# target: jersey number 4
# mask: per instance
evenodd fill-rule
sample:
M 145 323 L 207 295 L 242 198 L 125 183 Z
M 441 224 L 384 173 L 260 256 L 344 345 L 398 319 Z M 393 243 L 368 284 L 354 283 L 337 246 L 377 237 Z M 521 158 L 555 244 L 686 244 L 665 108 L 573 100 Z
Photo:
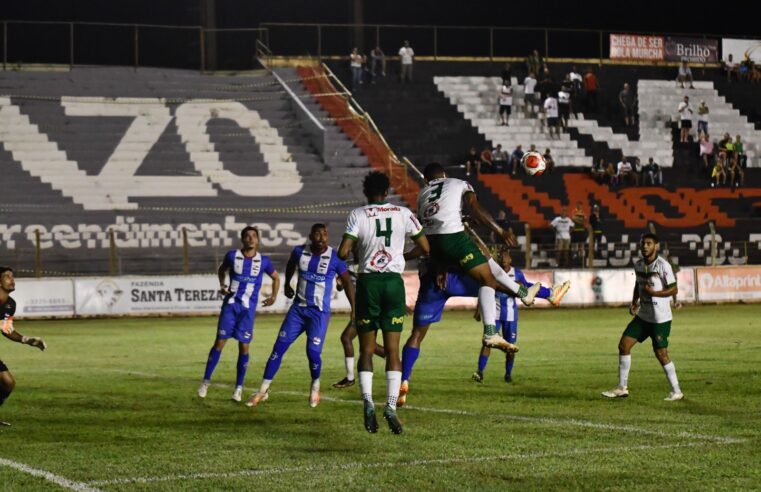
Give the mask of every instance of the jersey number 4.
M 381 220 L 377 218 L 375 222 L 376 226 L 376 237 L 385 237 L 385 246 L 388 247 L 391 245 L 392 227 L 392 218 L 386 218 L 385 229 L 381 229 Z

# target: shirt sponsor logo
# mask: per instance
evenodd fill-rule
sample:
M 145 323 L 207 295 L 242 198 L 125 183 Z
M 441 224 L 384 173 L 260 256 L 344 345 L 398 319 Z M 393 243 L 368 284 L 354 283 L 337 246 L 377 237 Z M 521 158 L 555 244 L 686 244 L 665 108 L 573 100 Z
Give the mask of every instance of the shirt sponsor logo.
M 437 214 L 440 209 L 440 207 L 438 203 L 434 202 L 434 203 L 427 207 L 424 213 L 424 218 L 429 218 Z
M 392 325 L 398 325 L 403 324 L 404 320 L 404 317 L 402 316 L 398 317 L 392 317 L 391 322 Z
M 383 270 L 391 263 L 392 259 L 391 254 L 384 250 L 382 250 L 375 253 L 370 262 L 371 267 L 379 270 Z

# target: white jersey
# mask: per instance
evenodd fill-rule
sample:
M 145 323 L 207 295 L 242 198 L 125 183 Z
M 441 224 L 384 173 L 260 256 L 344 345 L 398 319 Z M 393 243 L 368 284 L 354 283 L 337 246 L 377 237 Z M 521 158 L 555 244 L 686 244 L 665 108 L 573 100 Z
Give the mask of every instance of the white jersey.
M 550 224 L 554 228 L 556 232 L 556 239 L 571 239 L 570 231 L 574 224 L 572 219 L 564 216 L 559 216 L 554 218 Z
M 679 105 L 677 110 L 680 115 L 681 120 L 692 120 L 692 108 L 689 103 L 681 102 Z
M 418 197 L 418 217 L 426 229 L 426 234 L 432 235 L 439 234 L 449 234 L 464 231 L 464 226 L 462 220 L 462 200 L 465 193 L 474 191 L 470 183 L 454 178 L 440 178 L 429 182 L 427 186 L 422 189 Z
M 405 65 L 413 64 L 414 50 L 410 47 L 403 47 L 399 49 L 399 54 L 401 61 L 401 63 Z
M 412 212 L 405 207 L 386 203 L 381 204 L 370 204 L 354 209 L 349 216 L 345 234 L 357 242 L 358 250 L 359 273 L 382 272 L 402 273 L 405 267 L 404 252 L 405 240 L 407 236 L 417 237 L 423 232 L 422 227 Z
M 537 81 L 535 78 L 527 76 L 524 80 L 524 93 L 528 95 L 529 94 L 534 94 Z
M 544 107 L 546 111 L 547 118 L 557 118 L 559 109 L 558 106 L 558 101 L 553 97 L 547 97 L 544 103 Z
M 500 90 L 499 97 L 499 104 L 504 106 L 507 105 L 512 105 L 512 85 L 503 84 Z
M 662 323 L 672 320 L 672 316 L 670 304 L 671 297 L 652 297 L 643 290 L 646 285 L 650 285 L 654 290 L 659 291 L 667 289 L 676 285 L 677 281 L 671 265 L 659 255 L 649 266 L 642 258 L 635 262 L 636 286 L 639 292 L 640 308 L 637 316 L 643 320 L 652 323 Z

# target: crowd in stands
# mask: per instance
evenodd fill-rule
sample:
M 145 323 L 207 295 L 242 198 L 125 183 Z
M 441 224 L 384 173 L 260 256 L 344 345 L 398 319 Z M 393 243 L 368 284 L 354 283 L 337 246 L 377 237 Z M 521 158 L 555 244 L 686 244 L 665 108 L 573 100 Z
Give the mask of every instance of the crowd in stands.
M 722 70 L 726 73 L 727 79 L 730 83 L 733 79 L 736 81 L 742 81 L 754 83 L 758 83 L 761 82 L 761 68 L 746 54 L 745 58 L 739 63 L 734 60 L 732 54 L 729 54 L 726 60 L 722 62 Z
M 591 172 L 592 177 L 599 183 L 608 184 L 614 188 L 620 187 L 628 185 L 633 186 L 647 186 L 645 185 L 658 186 L 663 185 L 663 173 L 660 165 L 654 161 L 653 157 L 649 157 L 647 163 L 643 165 L 638 157 L 632 158 L 625 158 L 621 160 L 615 165 L 611 162 L 605 162 L 605 159 L 601 158 L 592 165 Z
M 369 58 L 359 52 L 358 48 L 353 48 L 349 57 L 349 61 L 352 78 L 351 91 L 358 91 L 362 85 L 368 82 L 372 84 L 375 83 L 377 77 L 386 77 L 387 73 L 387 63 L 386 56 L 380 46 L 377 46 L 371 50 Z M 413 76 L 414 58 L 415 54 L 413 49 L 410 45 L 409 41 L 405 41 L 398 51 L 399 61 L 399 82 L 406 83 L 412 82 Z
M 515 175 L 522 169 L 520 163 L 525 153 L 521 144 L 518 144 L 514 150 L 510 153 L 503 148 L 501 144 L 497 144 L 497 146 L 493 148 L 487 145 L 484 149 L 479 152 L 475 147 L 471 147 L 464 160 L 465 175 L 469 177 L 472 176 L 476 177 L 481 174 L 510 174 Z M 550 148 L 546 148 L 543 154 L 546 164 L 546 168 L 545 173 L 552 173 L 555 166 L 554 158 L 552 156 Z M 535 145 L 531 144 L 527 152 L 538 152 Z

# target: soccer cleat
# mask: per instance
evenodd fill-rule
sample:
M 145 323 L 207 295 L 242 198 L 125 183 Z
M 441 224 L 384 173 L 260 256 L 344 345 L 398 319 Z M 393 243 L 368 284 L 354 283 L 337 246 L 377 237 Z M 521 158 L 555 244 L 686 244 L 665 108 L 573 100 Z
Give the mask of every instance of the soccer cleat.
M 404 431 L 401 423 L 398 417 L 395 409 L 393 409 L 387 405 L 384 410 L 384 416 L 392 433 L 396 434 L 400 434 Z
M 512 378 L 510 374 L 505 374 L 504 379 L 504 380 L 506 383 L 510 383 L 512 382 Z
M 501 350 L 508 353 L 513 353 L 518 352 L 519 349 L 518 346 L 511 343 L 505 340 L 499 333 L 496 333 L 492 335 L 484 335 L 483 340 L 484 345 Z
M 202 382 L 198 389 L 198 396 L 201 398 L 205 398 L 207 395 L 208 389 L 210 385 L 210 384 L 206 382 Z
M 536 295 L 541 287 L 541 282 L 537 282 L 527 289 L 527 293 L 525 297 L 521 298 L 521 301 L 525 304 L 523 305 L 529 306 L 533 304 Z
M 608 391 L 602 392 L 602 396 L 609 398 L 619 398 L 628 397 L 629 393 L 626 387 L 620 388 L 622 387 L 617 387 Z
M 232 400 L 236 402 L 241 402 L 242 400 L 242 387 L 236 387 L 233 394 L 232 395 Z
M 374 404 L 368 401 L 364 401 L 364 425 L 366 430 L 370 433 L 377 433 L 378 427 L 375 411 Z
M 406 402 L 406 398 L 409 391 L 409 384 L 407 380 L 401 382 L 399 394 L 397 401 L 397 407 L 405 406 Z
M 477 372 L 474 372 L 471 378 L 474 382 L 481 383 L 483 382 L 483 373 L 479 371 L 475 371 Z
M 0 426 L 10 427 L 11 425 L 12 424 L 7 422 L 1 421 L 0 422 Z
M 261 393 L 257 391 L 257 392 L 253 394 L 245 404 L 248 407 L 254 407 L 261 403 L 265 401 L 269 398 L 269 392 Z
M 665 398 L 664 401 L 678 401 L 683 399 L 684 397 L 683 393 L 679 392 L 671 392 L 668 397 Z
M 547 299 L 553 306 L 558 306 L 565 295 L 568 291 L 570 287 L 570 281 L 568 280 L 559 285 L 553 286 L 551 296 Z
M 312 389 L 310 390 L 309 405 L 312 409 L 313 408 L 317 407 L 319 404 L 321 399 L 319 390 Z
M 345 376 L 343 379 L 333 384 L 332 387 L 337 389 L 341 389 L 350 387 L 354 385 L 355 384 L 355 380 L 353 379 L 349 379 Z

